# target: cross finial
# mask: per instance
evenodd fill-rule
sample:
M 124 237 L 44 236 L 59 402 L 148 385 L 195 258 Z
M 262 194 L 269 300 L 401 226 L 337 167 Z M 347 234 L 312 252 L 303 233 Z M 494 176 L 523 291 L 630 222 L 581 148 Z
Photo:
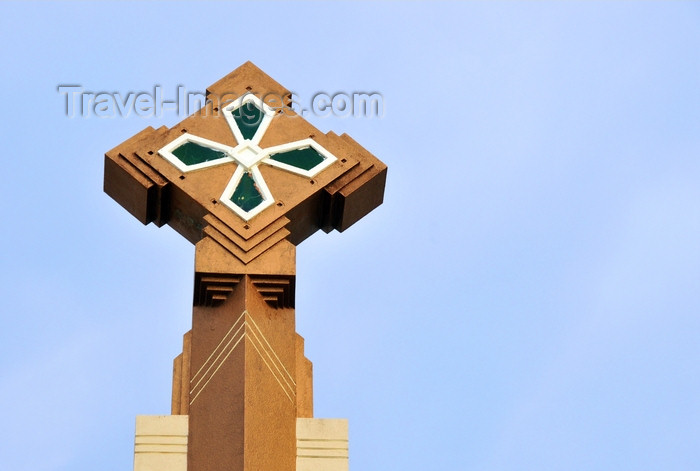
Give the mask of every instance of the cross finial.
M 207 89 L 207 106 L 171 128 L 146 129 L 107 153 L 105 165 L 105 191 L 143 223 L 169 224 L 194 244 L 203 237 L 205 229 L 213 224 L 204 218 L 208 216 L 246 240 L 286 217 L 285 227 L 291 232 L 287 237 L 295 245 L 319 228 L 344 230 L 381 203 L 387 167 L 348 136 L 321 132 L 288 107 L 291 94 L 249 61 Z M 236 238 L 231 236 L 231 242 L 238 246 Z
M 146 129 L 106 153 L 104 190 L 143 223 L 168 224 L 195 245 L 193 329 L 184 336 L 183 351 L 174 361 L 172 416 L 137 421 L 137 452 L 134 471 L 161 468 L 170 471 L 303 471 L 320 468 L 330 471 L 337 468 L 339 461 L 318 462 L 318 453 L 310 455 L 298 442 L 348 443 L 342 420 L 331 425 L 313 418 L 311 362 L 304 356 L 303 340 L 295 331 L 294 306 L 295 272 L 295 246 L 318 229 L 343 231 L 382 202 L 387 167 L 348 136 L 320 132 L 289 108 L 291 94 L 249 61 L 207 89 L 207 106 L 171 128 Z M 180 448 L 159 454 L 152 446 L 169 446 L 174 439 Z

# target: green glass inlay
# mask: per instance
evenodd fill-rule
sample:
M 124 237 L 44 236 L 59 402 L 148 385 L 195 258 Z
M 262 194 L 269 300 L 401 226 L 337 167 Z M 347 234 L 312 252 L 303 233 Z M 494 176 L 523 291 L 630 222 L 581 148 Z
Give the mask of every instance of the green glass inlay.
M 232 113 L 240 131 L 244 138 L 249 140 L 254 136 L 262 121 L 263 115 L 262 111 L 252 102 L 248 102 L 235 109 Z
M 253 178 L 249 172 L 244 173 L 235 190 L 231 198 L 231 201 L 242 209 L 247 212 L 254 208 L 263 202 L 263 197 L 258 188 Z
M 226 153 L 192 142 L 188 141 L 171 152 L 186 165 L 194 165 L 227 157 Z
M 309 170 L 321 163 L 325 158 L 321 154 L 311 147 L 306 147 L 308 148 L 298 149 L 278 154 L 274 154 L 269 158 L 304 170 Z

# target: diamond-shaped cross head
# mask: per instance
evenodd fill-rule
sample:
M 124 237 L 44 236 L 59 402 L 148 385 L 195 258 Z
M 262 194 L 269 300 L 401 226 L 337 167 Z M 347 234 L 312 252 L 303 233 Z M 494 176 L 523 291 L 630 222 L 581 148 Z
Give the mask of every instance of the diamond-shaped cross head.
M 284 238 L 296 245 L 318 229 L 343 231 L 382 203 L 387 169 L 385 165 L 346 134 L 322 133 L 291 109 L 291 93 L 248 61 L 207 89 L 205 106 L 173 127 L 147 128 L 105 154 L 104 190 L 142 223 L 168 224 L 194 244 L 207 235 L 245 264 Z

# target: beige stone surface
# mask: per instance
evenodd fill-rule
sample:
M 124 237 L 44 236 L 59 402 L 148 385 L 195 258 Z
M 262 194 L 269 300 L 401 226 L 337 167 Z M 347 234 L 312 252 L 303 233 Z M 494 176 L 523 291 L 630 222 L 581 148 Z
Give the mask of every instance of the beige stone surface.
M 134 453 L 134 471 L 187 471 L 188 415 L 170 415 L 168 416 L 137 416 Z
M 344 419 L 297 418 L 297 460 L 296 471 L 348 471 L 349 467 L 348 458 L 348 421 Z

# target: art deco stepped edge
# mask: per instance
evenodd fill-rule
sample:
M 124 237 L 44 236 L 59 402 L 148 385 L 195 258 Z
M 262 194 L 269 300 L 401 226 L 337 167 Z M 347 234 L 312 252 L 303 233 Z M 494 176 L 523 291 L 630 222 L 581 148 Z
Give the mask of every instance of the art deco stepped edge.
M 249 61 L 207 89 L 207 106 L 171 128 L 147 128 L 105 154 L 104 190 L 143 224 L 169 225 L 195 245 L 195 263 L 192 330 L 184 335 L 182 353 L 173 360 L 172 416 L 141 416 L 137 419 L 134 466 L 136 471 L 347 471 L 347 422 L 341 419 L 313 419 L 312 363 L 304 356 L 304 340 L 295 331 L 295 246 L 319 229 L 343 231 L 382 203 L 387 167 L 348 136 L 321 132 L 289 109 L 291 94 Z

